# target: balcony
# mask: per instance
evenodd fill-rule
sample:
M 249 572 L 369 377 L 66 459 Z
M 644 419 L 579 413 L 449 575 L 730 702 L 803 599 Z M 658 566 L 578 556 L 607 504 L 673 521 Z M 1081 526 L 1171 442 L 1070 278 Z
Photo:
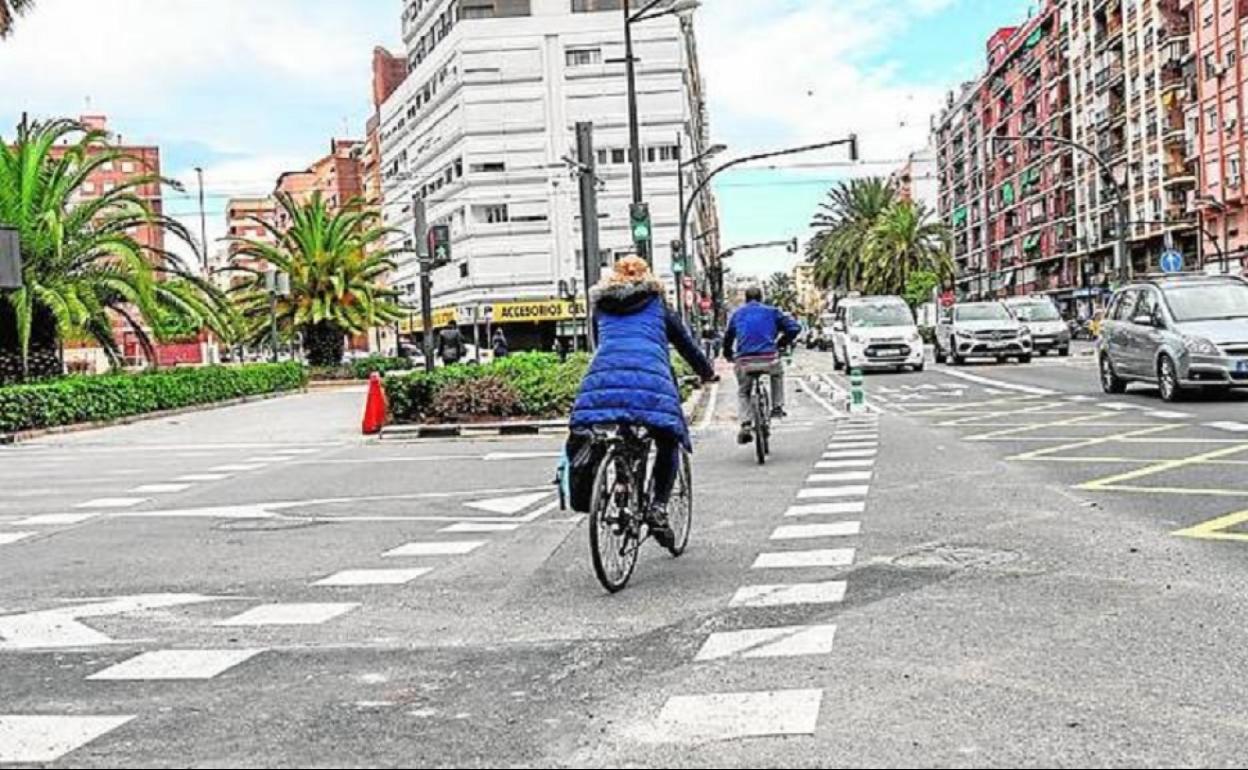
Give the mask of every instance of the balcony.
M 1165 164 L 1163 186 L 1170 188 L 1193 185 L 1197 182 L 1196 169 L 1195 163 L 1176 163 L 1172 162 Z
M 1102 68 L 1096 73 L 1094 82 L 1097 89 L 1101 89 L 1115 85 L 1123 81 L 1124 73 L 1123 65 L 1118 61 L 1108 66 Z

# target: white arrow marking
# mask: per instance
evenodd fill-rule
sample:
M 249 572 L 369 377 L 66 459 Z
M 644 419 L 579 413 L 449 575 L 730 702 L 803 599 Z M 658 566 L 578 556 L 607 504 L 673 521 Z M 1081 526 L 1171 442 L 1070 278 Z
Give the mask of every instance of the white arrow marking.
M 228 597 L 217 597 L 194 594 L 151 594 L 121 597 L 49 610 L 10 615 L 0 617 L 0 650 L 16 650 L 79 647 L 110 644 L 115 640 L 80 622 L 80 619 L 117 615 L 161 608 L 223 600 Z

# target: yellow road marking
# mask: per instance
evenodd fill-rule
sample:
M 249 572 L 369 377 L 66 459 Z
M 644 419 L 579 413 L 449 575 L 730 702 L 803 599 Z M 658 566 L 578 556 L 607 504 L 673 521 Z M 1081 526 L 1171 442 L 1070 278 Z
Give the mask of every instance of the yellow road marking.
M 1079 416 L 1048 423 L 1039 423 L 1022 427 L 1001 429 L 982 434 L 964 437 L 968 441 L 983 441 L 1004 436 L 1010 436 L 1048 428 L 1076 425 L 1094 418 L 1102 418 L 1102 414 L 1085 414 Z
M 1209 540 L 1242 541 L 1248 542 L 1248 533 L 1226 532 L 1225 530 L 1248 521 L 1248 510 L 1223 516 L 1203 522 L 1192 527 L 1172 532 L 1173 535 L 1184 537 Z
M 1049 455 L 1115 442 L 1123 438 L 1142 436 L 1176 429 L 1183 426 L 1162 424 L 1105 436 L 1089 438 L 1068 444 L 1041 449 L 1007 458 L 1007 460 L 1024 460 L 1043 459 Z
M 1118 487 L 1126 482 L 1193 465 L 1197 465 L 1210 460 L 1219 459 L 1248 450 L 1248 443 L 1241 443 L 1235 446 L 1226 447 L 1210 452 L 1182 458 L 1167 460 L 1136 470 L 1087 482 L 1076 488 L 1093 491 L 1101 491 Z M 1248 491 L 1208 489 L 1203 494 L 1248 495 Z M 1171 493 L 1182 494 L 1201 494 L 1193 491 Z M 1130 491 L 1137 491 L 1150 488 L 1137 488 Z M 1162 488 L 1155 490 L 1162 493 Z

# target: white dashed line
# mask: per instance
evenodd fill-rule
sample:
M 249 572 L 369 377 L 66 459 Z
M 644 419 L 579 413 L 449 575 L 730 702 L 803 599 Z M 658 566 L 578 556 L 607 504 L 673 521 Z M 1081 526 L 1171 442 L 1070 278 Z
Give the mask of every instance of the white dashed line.
M 856 458 L 873 457 L 878 454 L 878 450 L 872 449 L 862 449 L 858 450 L 845 450 L 824 452 L 821 458 L 830 460 L 835 459 L 845 459 Z
M 17 526 L 57 526 L 78 524 L 97 517 L 99 514 L 89 513 L 77 514 L 61 513 L 59 514 L 44 514 L 30 517 L 17 522 Z
M 845 521 L 826 524 L 788 525 L 777 528 L 770 537 L 770 540 L 792 540 L 855 536 L 861 533 L 861 523 L 857 521 Z
M 689 743 L 757 737 L 814 734 L 817 725 L 822 697 L 821 689 L 736 693 L 671 697 L 659 715 L 652 738 L 664 742 Z
M 486 544 L 485 541 L 446 541 L 442 542 L 415 542 L 390 550 L 383 555 L 389 557 L 436 556 L 461 555 L 468 554 Z
M 822 503 L 791 506 L 786 512 L 785 517 L 801 517 L 819 515 L 837 515 L 860 514 L 865 512 L 865 502 L 857 501 L 853 502 Z
M 131 721 L 135 716 L 70 716 L 0 715 L 0 763 L 51 763 Z
M 731 606 L 752 607 L 769 607 L 808 604 L 829 604 L 843 601 L 847 586 L 846 581 L 827 581 L 823 582 L 783 584 L 755 585 L 743 586 L 737 590 L 730 602 Z
M 86 677 L 90 680 L 129 681 L 152 680 L 206 680 L 211 679 L 263 652 L 263 649 L 233 649 L 229 650 L 163 650 L 144 653 Z
M 227 464 L 214 467 L 208 470 L 215 473 L 230 472 L 244 472 L 256 470 L 265 467 L 263 464 Z
M 815 468 L 820 470 L 827 469 L 856 468 L 869 468 L 874 466 L 875 461 L 872 459 L 856 459 L 852 460 L 832 460 L 820 461 L 815 464 Z
M 129 491 L 142 494 L 146 493 L 150 494 L 155 493 L 175 493 L 184 491 L 191 488 L 192 484 L 186 483 L 160 483 L 143 485 L 135 488 Z
M 326 622 L 356 609 L 359 605 L 355 603 L 286 603 L 261 605 L 231 618 L 216 623 L 215 625 L 224 627 L 278 625 L 314 625 Z
M 147 502 L 148 498 L 117 497 L 115 498 L 100 498 L 81 503 L 75 506 L 75 508 L 84 509 L 90 508 L 111 509 L 132 507 Z
M 812 625 L 753 629 L 731 632 L 714 633 L 705 642 L 696 657 L 696 662 L 729 658 L 770 658 L 828 654 L 832 652 L 836 625 Z
M 822 549 L 799 551 L 766 552 L 759 555 L 750 569 L 793 569 L 817 567 L 842 567 L 852 565 L 855 557 L 855 548 L 843 548 L 841 549 Z
M 870 481 L 873 475 L 872 471 L 849 471 L 837 473 L 819 474 L 810 475 L 805 483 L 810 484 L 821 484 L 845 482 L 866 481 Z
M 1248 424 L 1239 422 L 1228 421 L 1215 422 L 1205 423 L 1205 426 L 1220 430 L 1231 432 L 1248 432 Z
M 342 571 L 313 583 L 314 586 L 336 587 L 355 586 L 388 585 L 400 585 L 408 583 L 433 571 L 432 568 L 414 568 L 410 569 L 363 569 Z
M 15 543 L 26 539 L 35 535 L 35 532 L 0 532 L 0 545 L 6 545 Z
M 191 474 L 179 477 L 175 480 L 181 482 L 212 482 L 224 480 L 230 478 L 230 474 L 220 473 L 205 473 L 201 474 Z
M 461 522 L 438 530 L 439 533 L 475 533 L 504 532 L 513 531 L 523 526 L 518 523 Z
M 843 497 L 865 497 L 869 491 L 869 487 L 865 485 L 852 485 L 848 486 L 809 488 L 799 490 L 798 499 L 838 498 Z

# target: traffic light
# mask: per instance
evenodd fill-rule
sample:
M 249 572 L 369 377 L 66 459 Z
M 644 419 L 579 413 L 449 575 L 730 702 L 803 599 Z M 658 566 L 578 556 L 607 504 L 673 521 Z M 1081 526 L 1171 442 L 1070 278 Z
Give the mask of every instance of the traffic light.
M 685 257 L 682 243 L 679 239 L 671 241 L 671 256 L 673 273 L 677 275 L 683 275 L 686 271 Z
M 859 154 L 858 137 L 856 133 L 851 133 L 849 139 L 849 157 L 851 162 L 857 162 L 859 159 Z
M 449 264 L 452 258 L 450 231 L 449 225 L 434 225 L 429 228 L 427 236 L 428 244 L 428 253 L 433 267 L 441 267 Z
M 639 255 L 648 255 L 652 232 L 649 206 L 645 203 L 633 203 L 630 207 L 630 219 L 632 236 Z
M 799 242 L 797 238 L 793 238 L 786 246 L 787 251 L 792 254 L 797 254 L 799 250 Z

